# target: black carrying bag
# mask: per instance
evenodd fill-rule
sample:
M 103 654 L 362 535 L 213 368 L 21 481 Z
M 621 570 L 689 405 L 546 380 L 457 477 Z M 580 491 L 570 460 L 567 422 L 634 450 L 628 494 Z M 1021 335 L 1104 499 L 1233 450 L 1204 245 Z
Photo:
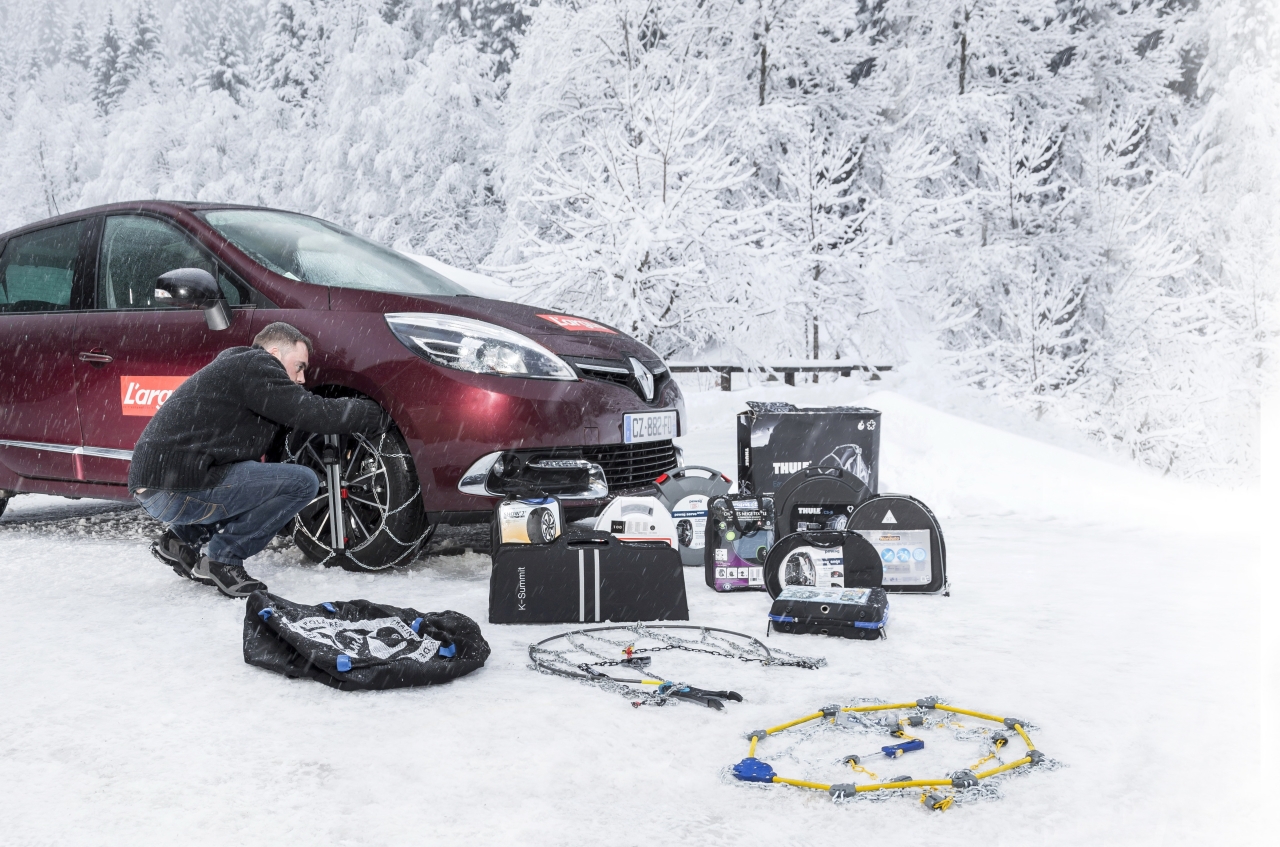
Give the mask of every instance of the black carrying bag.
M 440 684 L 482 668 L 491 651 L 474 620 L 454 611 L 433 613 L 372 603 L 366 600 L 336 601 L 313 606 L 299 605 L 261 590 L 248 596 L 243 636 L 245 662 L 293 678 L 311 679 L 342 690 L 375 690 Z
M 776 598 L 789 586 L 824 588 L 851 588 L 882 587 L 882 563 L 879 553 L 860 533 L 848 531 L 794 532 L 779 540 L 770 550 L 766 559 L 764 574 L 765 586 L 771 597 Z
M 718 592 L 746 590 L 764 590 L 764 568 L 768 551 L 773 545 L 775 539 L 773 500 L 768 497 L 720 495 L 709 502 L 704 545 L 704 573 L 706 584 Z
M 494 551 L 489 600 L 490 623 L 568 623 L 616 621 L 689 620 L 683 569 L 679 552 L 664 542 L 624 542 L 606 533 L 594 532 L 571 539 L 563 535 L 548 545 L 502 545 Z
M 769 624 L 773 631 L 798 634 L 817 634 L 863 640 L 873 640 L 887 637 L 888 597 L 883 588 L 823 588 L 788 585 L 774 601 L 770 611 Z
M 848 528 L 859 533 L 870 542 L 880 556 L 883 569 L 883 585 L 887 591 L 898 593 L 950 593 L 946 565 L 946 547 L 942 532 L 935 516 L 923 502 L 905 495 L 885 494 L 869 500 L 858 507 L 849 521 Z
M 781 537 L 798 531 L 843 530 L 858 507 L 873 496 L 871 489 L 854 473 L 835 467 L 809 467 L 796 472 L 784 481 L 774 496 L 777 534 Z

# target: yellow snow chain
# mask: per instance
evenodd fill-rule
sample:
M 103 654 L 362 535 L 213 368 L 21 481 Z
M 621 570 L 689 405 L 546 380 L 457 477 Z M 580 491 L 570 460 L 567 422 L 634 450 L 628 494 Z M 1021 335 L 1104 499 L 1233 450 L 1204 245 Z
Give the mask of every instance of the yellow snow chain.
M 784 784 L 828 792 L 835 800 L 875 791 L 921 788 L 920 802 L 931 810 L 944 811 L 954 803 L 954 791 L 977 786 L 979 780 L 1020 768 L 1038 765 L 1046 761 L 1044 754 L 1035 747 L 1020 719 L 997 716 L 944 704 L 932 696 L 908 703 L 850 706 L 827 706 L 812 714 L 767 729 L 755 730 L 747 734 L 750 743 L 747 757 L 732 767 L 733 776 L 742 781 Z M 1019 759 L 981 771 L 975 769 L 996 758 L 998 751 L 1008 744 L 1008 737 L 1000 732 L 993 733 L 991 739 L 994 751 L 965 771 L 960 771 L 945 779 L 913 779 L 909 777 L 862 784 L 827 784 L 784 777 L 777 774 L 769 764 L 756 758 L 757 745 L 765 738 L 815 720 L 828 719 L 833 722 L 840 713 L 865 713 L 913 708 L 921 711 L 899 720 L 891 735 L 905 740 L 897 744 L 881 747 L 881 754 L 893 760 L 908 752 L 924 748 L 924 741 L 906 734 L 903 725 L 924 726 L 923 711 L 934 711 L 966 716 L 993 723 L 1015 731 L 1025 744 L 1028 753 Z M 863 766 L 863 757 L 852 755 L 843 760 L 856 772 L 865 773 L 874 780 L 879 778 Z M 950 794 L 928 789 L 951 789 Z

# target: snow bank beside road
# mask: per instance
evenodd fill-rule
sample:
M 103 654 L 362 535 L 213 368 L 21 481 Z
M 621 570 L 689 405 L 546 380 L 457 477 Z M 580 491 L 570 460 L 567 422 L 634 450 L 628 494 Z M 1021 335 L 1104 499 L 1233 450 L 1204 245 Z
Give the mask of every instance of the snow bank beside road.
M 799 406 L 865 405 L 882 411 L 880 491 L 911 494 L 925 501 L 941 519 L 1017 515 L 1037 520 L 1058 519 L 1079 523 L 1140 524 L 1147 527 L 1220 528 L 1211 515 L 1228 513 L 1246 521 L 1255 510 L 1252 494 L 1197 487 L 1176 479 L 1159 477 L 1145 468 L 1108 462 L 943 412 L 894 392 L 873 389 L 859 379 L 842 379 L 836 382 L 795 386 L 768 384 L 732 392 L 704 391 L 686 395 L 692 431 L 680 441 L 691 464 L 695 455 L 736 478 L 737 472 L 733 427 L 736 413 L 745 410 L 747 400 L 789 402 Z

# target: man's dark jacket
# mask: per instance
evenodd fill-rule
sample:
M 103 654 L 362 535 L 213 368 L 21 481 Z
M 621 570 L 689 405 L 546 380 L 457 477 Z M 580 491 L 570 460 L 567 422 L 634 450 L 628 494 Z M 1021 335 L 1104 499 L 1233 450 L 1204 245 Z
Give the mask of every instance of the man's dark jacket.
M 282 363 L 263 348 L 235 346 L 224 351 L 179 386 L 146 426 L 135 448 L 128 478 L 129 490 L 148 489 L 187 491 L 210 489 L 220 484 L 231 464 L 257 460 L 268 452 L 286 427 L 319 434 L 376 433 L 384 420 L 379 405 L 365 399 L 322 399 L 290 379 Z

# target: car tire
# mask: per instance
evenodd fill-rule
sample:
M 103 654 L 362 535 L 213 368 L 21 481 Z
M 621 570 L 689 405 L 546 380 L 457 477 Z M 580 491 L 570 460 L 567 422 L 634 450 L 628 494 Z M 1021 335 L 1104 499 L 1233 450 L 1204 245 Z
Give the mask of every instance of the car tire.
M 554 541 L 557 536 L 556 518 L 552 510 L 546 507 L 537 507 L 531 511 L 526 524 L 527 535 L 531 543 L 538 544 L 545 544 Z
M 783 587 L 795 585 L 800 586 L 816 586 L 816 567 L 811 556 L 804 552 L 797 552 L 790 555 L 785 562 L 782 569 L 781 580 Z
M 293 431 L 285 438 L 285 460 L 309 467 L 317 474 L 320 483 L 317 497 L 301 509 L 293 524 L 293 539 L 301 551 L 313 561 L 358 572 L 375 572 L 409 564 L 415 557 L 428 527 L 415 467 L 402 436 L 394 428 L 379 436 L 339 435 L 339 466 L 344 494 L 342 501 L 346 548 L 340 551 L 333 550 L 329 526 L 328 484 L 323 459 L 324 436 Z

